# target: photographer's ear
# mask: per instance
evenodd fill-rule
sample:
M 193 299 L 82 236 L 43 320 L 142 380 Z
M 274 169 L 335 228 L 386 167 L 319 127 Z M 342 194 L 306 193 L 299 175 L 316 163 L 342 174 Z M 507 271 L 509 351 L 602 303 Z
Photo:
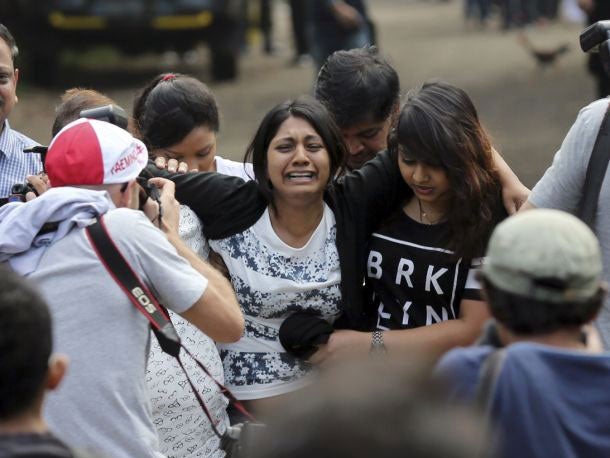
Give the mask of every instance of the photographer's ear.
M 122 185 L 120 190 L 120 194 L 118 197 L 118 202 L 114 202 L 119 208 L 124 207 L 134 209 L 139 209 L 139 186 L 135 180 L 131 180 L 131 181 Z
M 62 380 L 67 371 L 69 363 L 69 359 L 66 355 L 54 353 L 50 357 L 48 370 L 46 384 L 45 388 L 48 390 L 53 390 L 57 388 Z

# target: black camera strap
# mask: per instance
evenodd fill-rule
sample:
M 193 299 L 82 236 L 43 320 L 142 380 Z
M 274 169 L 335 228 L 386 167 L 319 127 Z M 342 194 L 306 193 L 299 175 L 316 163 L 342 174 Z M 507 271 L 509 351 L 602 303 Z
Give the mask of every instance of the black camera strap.
M 222 437 L 203 399 L 195 387 L 184 366 L 179 353 L 182 348 L 197 365 L 217 386 L 222 394 L 244 415 L 251 420 L 255 419 L 226 387 L 215 379 L 208 370 L 182 343 L 166 310 L 138 277 L 113 241 L 104 223 L 102 214 L 96 222 L 86 228 L 87 236 L 96 254 L 104 266 L 132 303 L 148 320 L 162 350 L 177 360 L 189 383 L 202 409 L 209 420 L 214 432 L 218 437 Z
M 577 216 L 584 222 L 594 231 L 598 202 L 601 189 L 606 173 L 610 159 L 610 104 L 609 104 L 598 132 L 588 165 L 584 184 L 583 193 L 578 207 Z

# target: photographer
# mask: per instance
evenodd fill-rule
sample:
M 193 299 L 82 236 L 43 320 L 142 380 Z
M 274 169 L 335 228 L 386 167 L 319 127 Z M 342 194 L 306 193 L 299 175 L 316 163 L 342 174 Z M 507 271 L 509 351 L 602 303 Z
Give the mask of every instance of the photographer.
M 100 261 L 86 236 L 84 228 L 101 215 L 112 240 L 136 274 L 163 304 L 181 315 L 211 337 L 224 343 L 238 340 L 243 330 L 243 319 L 229 282 L 185 246 L 178 236 L 178 204 L 174 198 L 174 184 L 162 179 L 151 179 L 150 183 L 160 187 L 160 204 L 164 213 L 149 199 L 144 206 L 144 214 L 138 210 L 140 188 L 136 180 L 149 159 L 145 146 L 121 128 L 101 121 L 80 119 L 67 125 L 54 139 L 49 148 L 46 165 L 52 188 L 38 198 L 26 203 L 12 203 L 0 209 L 0 261 L 6 261 L 17 272 L 32 279 L 40 288 L 49 304 L 54 323 L 56 349 L 70 357 L 72 368 L 61 388 L 49 398 L 45 416 L 58 437 L 71 445 L 119 458 L 152 456 L 160 457 L 159 446 L 152 421 L 145 382 L 146 356 L 150 336 L 148 321 L 134 306 Z
M 533 208 L 548 208 L 557 209 L 576 214 L 583 194 L 587 169 L 600 127 L 609 103 L 608 99 L 600 99 L 581 109 L 576 120 L 570 129 L 556 154 L 551 165 L 533 189 L 526 203 L 522 206 L 521 211 Z M 604 278 L 605 282 L 610 282 L 610 270 L 608 266 L 610 259 L 610 183 L 607 170 L 598 201 L 595 231 L 600 241 L 604 265 Z M 607 297 L 597 318 L 596 323 L 606 349 L 610 349 L 610 301 Z
M 604 161 L 608 156 L 607 140 L 610 127 L 608 115 L 610 99 L 602 98 L 582 108 L 554 157 L 552 164 L 534 188 L 526 203 L 522 206 L 521 210 L 536 208 L 549 208 L 562 210 L 580 216 L 595 232 L 600 242 L 603 264 L 604 281 L 610 282 L 610 186 L 609 173 L 610 169 Z M 585 52 L 599 50 L 598 58 L 602 61 L 608 57 L 601 51 L 608 48 L 608 24 L 604 21 L 586 29 L 580 36 L 581 47 Z M 606 297 L 602 308 L 595 321 L 606 350 L 610 349 L 610 298 Z
M 36 145 L 35 141 L 16 131 L 11 129 L 8 120 L 9 115 L 17 102 L 16 89 L 20 71 L 15 66 L 15 61 L 18 55 L 18 50 L 15 40 L 8 29 L 0 23 L 0 205 L 4 204 L 11 191 L 12 186 L 17 183 L 23 183 L 27 176 L 39 173 L 43 168 L 38 154 L 24 154 L 22 150 Z

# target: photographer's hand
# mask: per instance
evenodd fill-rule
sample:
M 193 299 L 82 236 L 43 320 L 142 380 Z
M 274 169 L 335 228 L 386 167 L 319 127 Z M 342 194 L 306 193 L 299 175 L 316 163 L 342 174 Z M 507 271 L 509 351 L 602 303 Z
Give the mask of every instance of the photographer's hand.
M 144 207 L 144 211 L 154 224 L 158 226 L 162 231 L 168 235 L 178 235 L 178 231 L 180 214 L 180 207 L 178 202 L 175 198 L 175 185 L 172 181 L 159 177 L 149 179 L 149 183 L 156 186 L 160 192 L 160 198 L 163 214 L 159 227 L 159 211 L 157 203 L 153 201 L 149 198 Z M 149 204 L 154 204 L 153 208 Z M 154 210 L 156 207 L 156 213 Z
M 531 191 L 522 184 L 516 175 L 504 160 L 497 150 L 492 147 L 492 154 L 494 165 L 499 176 L 502 187 L 502 198 L 505 208 L 509 215 L 515 214 L 519 209 L 527 200 Z
M 28 192 L 25 197 L 26 197 L 26 201 L 30 201 L 47 191 L 50 187 L 47 175 L 45 173 L 41 173 L 37 175 L 29 175 L 26 177 L 26 181 L 33 186 L 37 193 L 32 192 Z

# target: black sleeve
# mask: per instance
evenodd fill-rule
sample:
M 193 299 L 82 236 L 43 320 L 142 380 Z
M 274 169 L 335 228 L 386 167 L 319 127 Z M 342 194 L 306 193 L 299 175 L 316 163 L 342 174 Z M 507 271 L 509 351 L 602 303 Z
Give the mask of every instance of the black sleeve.
M 365 276 L 367 245 L 371 234 L 380 223 L 394 212 L 409 194 L 410 190 L 404 182 L 398 167 L 396 155 L 385 151 L 380 153 L 372 160 L 366 163 L 360 170 L 352 172 L 334 181 L 330 187 L 325 197 L 335 214 L 337 226 L 337 248 L 339 253 L 342 279 L 341 284 L 343 306 L 346 314 L 340 326 L 352 329 L 368 330 L 372 328 L 373 314 L 366 310 L 362 286 Z
M 342 200 L 347 207 L 351 209 L 350 213 L 362 216 L 358 220 L 363 223 L 365 232 L 369 234 L 403 202 L 409 194 L 410 190 L 401 175 L 397 162 L 397 155 L 386 150 L 380 153 L 358 170 L 351 172 L 336 180 L 333 186 L 338 198 Z
M 176 199 L 182 204 L 189 206 L 202 221 L 204 235 L 210 239 L 217 239 L 226 237 L 245 230 L 254 224 L 262 214 L 267 206 L 267 202 L 260 192 L 255 181 L 245 181 L 241 178 L 213 172 L 193 172 L 182 174 L 173 174 L 149 164 L 148 171 L 155 176 L 159 176 L 172 180 L 176 186 Z

